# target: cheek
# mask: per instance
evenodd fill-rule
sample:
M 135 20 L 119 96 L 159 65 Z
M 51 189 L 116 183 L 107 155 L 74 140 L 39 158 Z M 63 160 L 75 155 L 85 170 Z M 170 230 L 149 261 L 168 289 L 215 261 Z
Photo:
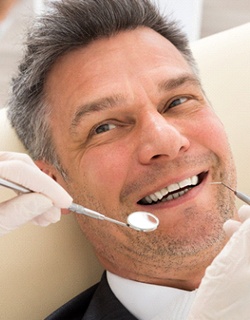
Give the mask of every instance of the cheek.
M 95 149 L 94 148 L 87 151 L 84 156 L 81 163 L 81 168 L 87 168 L 84 175 L 87 182 L 92 188 L 94 193 L 98 192 L 98 197 L 102 196 L 107 197 L 107 193 L 109 200 L 112 195 L 117 194 L 121 190 L 124 183 L 128 174 L 130 162 L 129 150 L 125 147 L 114 145 L 112 146 L 101 146 Z
M 224 153 L 225 149 L 229 150 L 227 136 L 223 125 L 217 116 L 213 112 L 209 110 L 210 111 L 203 114 L 199 119 L 193 129 L 192 134 L 195 138 L 195 140 L 199 140 L 201 144 L 216 153 Z

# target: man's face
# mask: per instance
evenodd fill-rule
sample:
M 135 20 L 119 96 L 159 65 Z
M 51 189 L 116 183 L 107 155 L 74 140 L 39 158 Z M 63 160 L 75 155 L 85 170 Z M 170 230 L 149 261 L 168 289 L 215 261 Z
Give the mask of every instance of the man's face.
M 159 229 L 151 233 L 145 233 L 78 215 L 78 220 L 86 235 L 93 244 L 99 258 L 105 267 L 113 272 L 132 279 L 175 286 L 180 282 L 182 287 L 191 288 L 198 283 L 206 267 L 222 247 L 225 241 L 222 226 L 223 222 L 234 214 L 233 202 L 230 193 L 222 187 L 209 185 L 210 181 L 224 181 L 230 185 L 235 186 L 235 171 L 223 126 L 209 105 L 195 76 L 184 58 L 171 43 L 150 29 L 143 28 L 135 30 L 123 32 L 109 39 L 102 39 L 94 42 L 87 47 L 72 52 L 59 59 L 50 72 L 46 85 L 47 101 L 52 106 L 51 123 L 55 145 L 63 167 L 67 172 L 67 182 L 56 172 L 56 178 L 73 197 L 74 201 L 104 214 L 112 218 L 125 222 L 130 213 L 136 211 L 147 211 L 156 215 L 160 221 Z

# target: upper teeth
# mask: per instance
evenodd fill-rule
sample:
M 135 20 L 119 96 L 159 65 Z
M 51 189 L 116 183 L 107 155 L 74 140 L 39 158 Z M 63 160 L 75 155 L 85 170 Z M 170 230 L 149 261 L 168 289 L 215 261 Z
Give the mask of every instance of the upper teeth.
M 165 188 L 161 189 L 161 190 L 149 195 L 142 199 L 143 201 L 144 202 L 149 203 L 156 202 L 159 200 L 160 200 L 169 193 L 172 192 L 172 193 L 180 189 L 190 186 L 196 185 L 198 182 L 198 176 L 193 176 L 193 177 L 185 179 L 185 180 L 170 185 Z M 170 197 L 168 200 L 175 198 L 185 193 L 185 191 L 180 191 L 168 196 Z

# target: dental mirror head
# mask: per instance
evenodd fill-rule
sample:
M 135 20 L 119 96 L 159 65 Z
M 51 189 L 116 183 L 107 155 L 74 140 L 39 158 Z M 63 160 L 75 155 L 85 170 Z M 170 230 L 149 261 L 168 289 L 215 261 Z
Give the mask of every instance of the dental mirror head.
M 133 228 L 134 229 L 139 231 L 148 232 L 156 230 L 159 224 L 159 220 L 157 217 L 150 213 L 141 211 L 137 211 L 132 213 L 128 216 L 127 221 L 128 226 Z

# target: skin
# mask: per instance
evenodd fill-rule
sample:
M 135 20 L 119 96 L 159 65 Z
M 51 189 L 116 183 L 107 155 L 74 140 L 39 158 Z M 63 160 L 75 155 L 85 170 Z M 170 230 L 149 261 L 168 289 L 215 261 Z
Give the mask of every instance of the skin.
M 118 220 L 125 221 L 130 212 L 137 211 L 150 211 L 160 219 L 160 226 L 155 232 L 143 233 L 80 215 L 77 218 L 82 229 L 93 245 L 97 255 L 104 268 L 123 277 L 144 282 L 170 286 L 190 290 L 197 288 L 206 268 L 225 244 L 226 239 L 222 227 L 224 221 L 236 215 L 232 194 L 225 187 L 208 185 L 212 181 L 223 181 L 235 187 L 235 170 L 231 153 L 223 126 L 209 104 L 198 81 L 187 62 L 176 48 L 167 40 L 153 30 L 146 28 L 139 28 L 132 31 L 125 31 L 108 39 L 100 39 L 85 47 L 66 54 L 57 61 L 48 76 L 45 89 L 48 103 L 51 107 L 50 123 L 52 127 L 55 146 L 63 167 L 67 173 L 66 181 L 54 167 L 41 161 L 37 165 L 57 180 L 73 197 L 74 201 Z M 202 178 L 200 184 L 178 199 L 151 205 L 137 204 L 140 199 L 167 186 L 201 173 Z

